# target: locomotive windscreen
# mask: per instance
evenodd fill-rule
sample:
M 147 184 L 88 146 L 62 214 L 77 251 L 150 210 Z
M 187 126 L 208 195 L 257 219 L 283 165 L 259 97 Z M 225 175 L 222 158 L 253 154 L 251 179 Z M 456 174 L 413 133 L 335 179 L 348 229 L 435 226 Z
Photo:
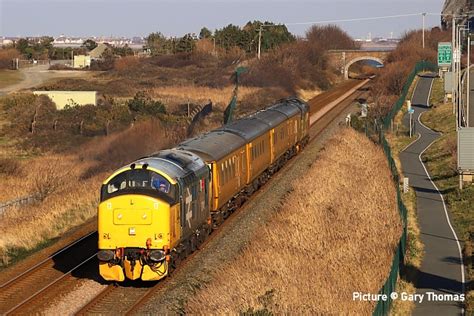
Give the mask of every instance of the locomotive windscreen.
M 176 185 L 171 184 L 165 177 L 151 170 L 139 169 L 132 169 L 120 173 L 114 177 L 107 183 L 102 186 L 101 193 L 101 202 L 115 196 L 127 194 L 141 194 L 159 198 L 162 199 L 171 204 L 175 204 L 177 201 L 177 190 Z

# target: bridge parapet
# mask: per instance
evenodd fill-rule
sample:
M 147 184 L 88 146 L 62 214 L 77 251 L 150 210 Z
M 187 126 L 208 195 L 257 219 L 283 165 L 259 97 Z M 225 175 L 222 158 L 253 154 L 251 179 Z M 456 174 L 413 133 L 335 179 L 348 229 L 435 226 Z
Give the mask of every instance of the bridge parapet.
M 329 58 L 329 63 L 339 69 L 344 76 L 345 79 L 348 79 L 349 69 L 350 66 L 355 63 L 362 60 L 372 60 L 377 62 L 383 64 L 387 56 L 390 54 L 391 50 L 329 50 L 326 54 Z

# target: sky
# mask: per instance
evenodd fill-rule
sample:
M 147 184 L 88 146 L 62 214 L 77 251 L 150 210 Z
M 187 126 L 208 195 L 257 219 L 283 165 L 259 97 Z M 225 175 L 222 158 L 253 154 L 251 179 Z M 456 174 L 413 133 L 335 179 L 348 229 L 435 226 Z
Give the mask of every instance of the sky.
M 161 32 L 167 36 L 181 36 L 186 33 L 198 33 L 203 25 L 212 30 L 231 24 L 242 25 L 251 20 L 265 20 L 277 23 L 288 23 L 288 28 L 292 33 L 303 36 L 311 24 L 296 24 L 294 23 L 399 15 L 420 13 L 416 16 L 364 21 L 341 22 L 335 23 L 355 38 L 366 38 L 370 31 L 373 36 L 389 37 L 392 31 L 394 37 L 398 37 L 408 30 L 422 28 L 422 12 L 439 14 L 445 0 L 268 0 L 127 0 L 0 0 L 0 36 L 37 36 L 44 35 L 57 36 L 64 34 L 71 36 L 145 36 L 152 32 Z M 440 25 L 440 16 L 428 15 L 426 19 L 426 28 Z

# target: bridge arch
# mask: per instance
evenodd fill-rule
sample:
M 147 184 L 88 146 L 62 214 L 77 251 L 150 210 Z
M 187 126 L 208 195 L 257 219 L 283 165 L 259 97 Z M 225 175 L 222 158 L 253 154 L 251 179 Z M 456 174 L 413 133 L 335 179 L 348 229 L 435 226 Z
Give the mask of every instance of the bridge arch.
M 349 70 L 350 66 L 357 62 L 364 60 L 370 60 L 375 61 L 381 64 L 382 65 L 384 65 L 384 61 L 378 57 L 370 56 L 366 55 L 368 56 L 365 56 L 357 57 L 346 63 L 346 64 L 344 67 L 344 77 L 345 79 L 349 79 Z

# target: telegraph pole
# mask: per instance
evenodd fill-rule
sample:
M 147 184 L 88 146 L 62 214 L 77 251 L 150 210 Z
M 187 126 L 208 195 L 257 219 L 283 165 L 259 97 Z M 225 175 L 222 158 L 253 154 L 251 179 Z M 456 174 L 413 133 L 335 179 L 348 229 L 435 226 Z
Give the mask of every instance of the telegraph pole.
M 468 34 L 468 38 L 467 55 L 467 99 L 466 97 L 467 103 L 467 117 L 466 121 L 467 123 L 467 127 L 470 127 L 469 117 L 470 99 L 470 54 L 470 49 L 471 43 L 470 34 Z
M 453 110 L 453 114 L 455 114 L 455 95 L 456 91 L 455 86 L 455 78 L 456 64 L 454 56 L 455 54 L 455 47 L 456 49 L 455 43 L 456 45 L 455 37 L 456 31 L 455 33 L 456 26 L 456 22 L 455 17 L 453 14 L 452 21 L 452 49 L 453 53 L 452 60 L 452 70 L 451 68 L 452 74 L 452 94 Z
M 424 50 L 425 46 L 425 21 L 426 13 L 422 13 L 422 22 L 423 20 L 422 25 L 423 25 L 422 28 L 422 46 Z

